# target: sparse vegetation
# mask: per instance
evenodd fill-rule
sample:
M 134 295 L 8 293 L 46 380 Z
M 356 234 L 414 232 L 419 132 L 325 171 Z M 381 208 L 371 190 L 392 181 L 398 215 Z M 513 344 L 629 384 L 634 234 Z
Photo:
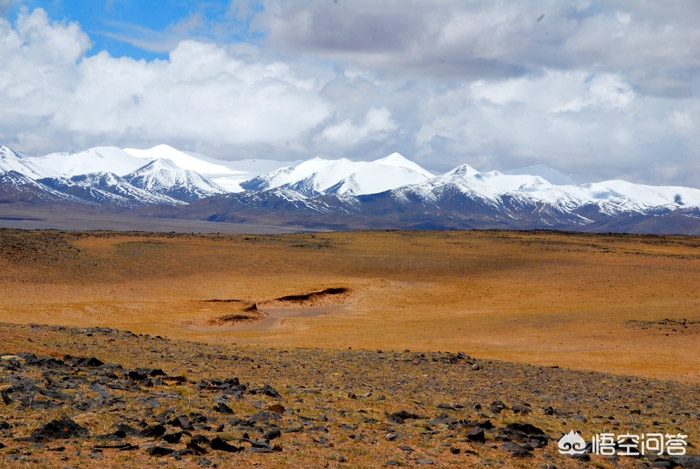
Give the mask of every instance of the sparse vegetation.
M 613 467 L 614 462 L 594 455 L 589 463 L 560 456 L 553 441 L 520 460 L 501 448 L 516 424 L 531 424 L 554 440 L 573 428 L 584 432 L 686 432 L 694 455 L 700 442 L 698 325 L 700 238 L 675 236 L 598 235 L 549 232 L 369 232 L 280 235 L 182 235 L 171 233 L 26 231 L 0 230 L 0 354 L 0 388 L 12 402 L 0 404 L 0 459 L 2 466 L 150 466 L 164 461 L 173 466 L 195 465 L 205 459 L 221 467 L 237 464 L 271 467 L 369 467 L 391 462 L 413 465 L 430 461 L 441 467 L 502 466 Z M 64 417 L 89 430 L 89 435 L 48 442 L 23 442 L 44 425 Z M 141 433 L 147 426 L 162 424 L 168 434 L 182 431 L 171 423 L 178 415 L 206 415 L 207 422 L 174 443 Z M 195 433 L 245 450 L 231 454 L 204 445 L 207 454 L 181 453 L 178 461 L 169 450 L 185 450 Z M 222 398 L 224 381 L 233 390 L 234 377 L 246 386 L 241 398 Z M 105 441 L 123 423 L 140 430 L 138 434 Z M 92 368 L 67 356 L 118 364 L 122 368 Z M 653 459 L 618 458 L 619 467 L 636 467 Z M 163 447 L 167 457 L 147 453 L 147 447 Z M 64 362 L 34 361 L 27 353 Z M 147 370 L 161 370 L 165 374 L 139 378 Z M 492 427 L 480 433 L 478 423 L 489 419 Z M 281 435 L 265 439 L 263 435 L 279 427 Z

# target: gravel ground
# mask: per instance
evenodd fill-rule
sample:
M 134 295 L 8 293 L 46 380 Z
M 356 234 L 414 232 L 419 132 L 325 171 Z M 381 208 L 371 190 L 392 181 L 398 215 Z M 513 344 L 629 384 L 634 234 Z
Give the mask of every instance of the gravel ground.
M 244 466 L 277 467 L 366 467 L 401 466 L 468 467 L 700 467 L 700 385 L 476 359 L 463 353 L 377 350 L 269 349 L 254 346 L 216 345 L 172 340 L 105 328 L 70 328 L 58 326 L 0 324 L 0 395 L 0 465 L 4 467 L 221 467 Z M 686 455 L 623 456 L 624 439 L 610 457 L 588 452 L 574 457 L 560 454 L 558 440 L 573 429 L 589 442 L 594 434 L 638 435 L 656 432 L 671 436 L 684 435 Z

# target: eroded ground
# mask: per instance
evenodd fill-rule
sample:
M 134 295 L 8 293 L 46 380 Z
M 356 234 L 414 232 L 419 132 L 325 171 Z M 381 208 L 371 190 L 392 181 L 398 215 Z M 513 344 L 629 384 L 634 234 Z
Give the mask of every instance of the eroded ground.
M 260 344 L 277 347 L 307 346 L 342 349 L 350 347 L 464 352 L 481 357 L 700 383 L 700 239 L 692 237 L 608 235 L 538 232 L 368 232 L 279 235 L 204 235 L 0 230 L 0 321 L 81 326 L 107 326 L 174 338 L 223 343 Z M 296 294 L 297 301 L 280 300 Z

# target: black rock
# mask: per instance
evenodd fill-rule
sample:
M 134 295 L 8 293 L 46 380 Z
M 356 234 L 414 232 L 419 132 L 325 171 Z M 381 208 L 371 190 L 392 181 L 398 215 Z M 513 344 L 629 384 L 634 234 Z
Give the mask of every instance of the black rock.
M 524 448 L 520 448 L 522 449 L 514 451 L 511 454 L 512 457 L 517 458 L 527 458 L 534 457 L 533 453 Z
M 97 392 L 100 396 L 104 397 L 108 397 L 109 396 L 109 392 L 107 390 L 98 380 L 91 382 L 89 386 L 93 391 Z
M 182 456 L 191 455 L 195 455 L 196 453 L 190 448 L 183 448 L 185 449 L 180 449 L 173 452 L 172 455 L 176 460 L 181 460 Z
M 468 440 L 482 443 L 486 441 L 484 431 L 481 427 L 476 426 L 469 429 L 466 434 Z
M 219 402 L 214 406 L 214 410 L 221 413 L 230 415 L 234 414 L 234 412 L 228 405 L 223 402 Z
M 281 437 L 281 430 L 278 428 L 274 427 L 264 433 L 263 438 L 264 439 L 268 441 Z
M 210 441 L 210 447 L 215 450 L 229 452 L 238 452 L 243 451 L 244 447 L 238 447 L 231 445 L 220 437 L 217 437 Z
M 498 400 L 497 400 L 495 401 L 494 401 L 490 404 L 489 409 L 494 413 L 499 413 L 503 410 L 508 408 L 507 407 L 502 401 Z
M 191 423 L 189 418 L 185 415 L 177 415 L 170 423 L 171 425 L 179 427 L 183 429 L 184 430 L 193 430 L 194 428 Z
M 250 393 L 253 394 L 262 394 L 275 398 L 281 398 L 281 396 L 274 388 L 267 384 L 265 384 L 262 389 L 255 390 L 251 390 Z
M 194 442 L 190 441 L 191 442 L 187 443 L 186 447 L 191 450 L 196 454 L 198 455 L 202 455 L 207 453 L 207 450 L 198 444 Z
M 208 444 L 210 443 L 210 439 L 203 435 L 199 434 L 196 434 L 192 436 L 190 441 L 195 444 L 199 445 L 204 444 Z
M 387 418 L 388 422 L 393 423 L 400 424 L 404 424 L 405 420 L 412 419 L 422 419 L 423 417 L 409 412 L 405 410 L 401 410 L 390 414 Z
M 265 449 L 271 449 L 271 445 L 267 441 L 253 440 L 247 438 L 243 438 L 238 441 L 245 442 L 251 444 L 252 448 Z
M 519 414 L 526 414 L 530 412 L 530 410 L 528 407 L 517 404 L 513 405 L 511 409 L 514 413 Z
M 174 444 L 179 442 L 183 434 L 183 432 L 176 432 L 174 433 L 164 434 L 162 437 L 165 441 L 169 443 Z
M 189 414 L 189 418 L 192 422 L 197 423 L 205 423 L 208 421 L 208 417 L 200 413 L 196 412 L 192 412 Z
M 459 420 L 446 414 L 442 414 L 434 418 L 429 422 L 433 425 L 437 425 L 441 424 L 446 425 L 451 429 L 453 429 L 459 424 Z
M 500 447 L 500 449 L 507 451 L 516 451 L 521 449 L 523 448 L 519 445 L 515 443 L 511 442 L 504 442 Z
M 105 363 L 94 357 L 82 357 L 67 355 L 63 356 L 63 361 L 77 366 L 96 367 L 101 367 Z
M 656 458 L 653 463 L 651 467 L 658 468 L 669 469 L 673 469 L 680 466 L 676 461 L 670 459 L 660 458 Z
M 158 446 L 154 446 L 147 448 L 146 452 L 150 455 L 155 456 L 165 456 L 173 454 L 175 451 L 174 449 Z
M 127 436 L 141 436 L 141 431 L 124 423 L 117 424 L 117 430 L 114 434 L 118 437 L 123 438 Z
M 64 418 L 51 421 L 42 427 L 34 431 L 29 440 L 36 442 L 44 442 L 56 439 L 81 438 L 89 435 L 88 429 L 79 425 L 69 418 Z
M 127 375 L 131 380 L 138 381 L 142 381 L 147 380 L 148 376 L 144 371 L 136 370 L 130 370 Z
M 507 425 L 508 429 L 520 431 L 528 435 L 546 435 L 546 433 L 541 429 L 531 424 L 527 423 L 512 423 Z
M 492 422 L 489 420 L 486 420 L 482 421 L 465 421 L 462 423 L 466 426 L 476 426 L 484 429 L 485 430 L 489 430 L 494 427 L 493 426 Z
M 149 438 L 150 437 L 160 437 L 165 434 L 166 430 L 164 426 L 160 424 L 155 424 L 157 425 L 152 425 L 145 428 L 141 431 L 141 436 Z
M 97 449 L 115 449 L 121 451 L 123 451 L 137 449 L 140 447 L 137 445 L 133 445 L 129 443 L 121 443 L 123 444 L 105 445 L 96 445 L 92 448 Z

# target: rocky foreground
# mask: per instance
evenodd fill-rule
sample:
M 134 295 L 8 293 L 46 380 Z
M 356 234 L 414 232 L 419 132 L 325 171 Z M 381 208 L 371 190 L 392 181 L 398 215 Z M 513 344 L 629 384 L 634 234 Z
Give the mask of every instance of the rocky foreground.
M 244 466 L 279 467 L 369 467 L 426 465 L 436 467 L 700 467 L 700 385 L 695 385 L 475 359 L 464 353 L 372 350 L 272 349 L 235 345 L 216 345 L 177 341 L 112 329 L 0 324 L 0 467 L 221 467 Z M 652 454 L 624 457 L 619 446 L 610 457 L 589 452 L 573 456 L 559 454 L 558 440 L 573 429 L 589 441 L 597 433 L 640 435 L 654 432 L 687 436 L 686 455 Z

